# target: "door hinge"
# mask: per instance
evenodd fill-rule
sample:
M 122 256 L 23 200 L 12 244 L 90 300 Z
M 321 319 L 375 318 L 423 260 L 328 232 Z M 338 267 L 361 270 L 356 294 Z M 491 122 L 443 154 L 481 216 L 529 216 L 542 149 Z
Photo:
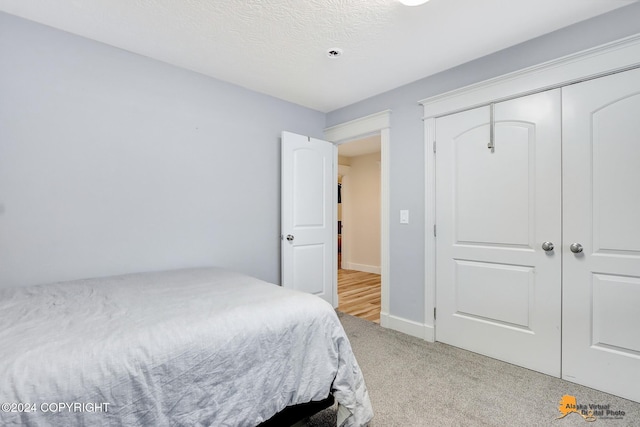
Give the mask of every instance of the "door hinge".
M 437 235 L 436 229 L 436 225 L 434 223 L 433 230 L 433 234 L 435 238 Z
M 433 153 L 436 153 L 436 142 L 434 139 L 433 144 Z
M 488 145 L 487 143 L 487 147 L 492 153 L 495 152 L 495 104 L 491 102 L 490 107 L 490 139 Z
M 433 313 L 434 321 L 436 318 L 436 307 L 434 307 Z

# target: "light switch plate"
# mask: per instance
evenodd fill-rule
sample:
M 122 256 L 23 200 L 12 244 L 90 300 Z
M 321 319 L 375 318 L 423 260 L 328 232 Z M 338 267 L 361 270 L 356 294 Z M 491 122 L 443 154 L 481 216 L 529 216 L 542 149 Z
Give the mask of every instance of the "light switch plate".
M 401 210 L 400 213 L 400 223 L 403 224 L 408 224 L 409 222 L 409 211 L 407 210 Z

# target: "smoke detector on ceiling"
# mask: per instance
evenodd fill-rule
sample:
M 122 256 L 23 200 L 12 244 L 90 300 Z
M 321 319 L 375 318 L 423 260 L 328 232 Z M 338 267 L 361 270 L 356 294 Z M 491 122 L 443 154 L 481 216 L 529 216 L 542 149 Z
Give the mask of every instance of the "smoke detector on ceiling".
M 332 48 L 327 51 L 327 56 L 331 58 L 335 58 L 339 57 L 343 54 L 343 50 L 339 48 Z

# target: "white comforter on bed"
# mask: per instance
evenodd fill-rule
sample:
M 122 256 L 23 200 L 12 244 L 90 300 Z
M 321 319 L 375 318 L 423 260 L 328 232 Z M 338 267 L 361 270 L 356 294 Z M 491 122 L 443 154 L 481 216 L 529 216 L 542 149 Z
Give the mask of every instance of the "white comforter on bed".
M 325 399 L 330 391 L 351 414 L 345 426 L 365 425 L 373 416 L 365 383 L 344 331 L 332 307 L 317 297 L 289 290 L 240 274 L 213 268 L 201 268 L 93 279 L 40 286 L 0 289 L 0 424 L 35 426 L 89 426 L 100 425 L 145 426 L 255 426 L 289 405 Z

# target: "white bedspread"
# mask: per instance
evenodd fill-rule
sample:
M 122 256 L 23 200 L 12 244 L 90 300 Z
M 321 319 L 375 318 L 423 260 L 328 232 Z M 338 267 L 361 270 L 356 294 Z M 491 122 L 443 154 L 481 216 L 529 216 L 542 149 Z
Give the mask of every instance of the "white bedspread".
M 324 399 L 331 390 L 339 403 L 351 412 L 346 426 L 365 425 L 373 416 L 365 384 L 345 333 L 332 307 L 317 297 L 289 290 L 240 274 L 213 268 L 202 268 L 84 280 L 42 286 L 0 289 L 0 425 L 36 426 L 83 426 L 106 425 L 131 426 L 255 426 L 289 405 Z

